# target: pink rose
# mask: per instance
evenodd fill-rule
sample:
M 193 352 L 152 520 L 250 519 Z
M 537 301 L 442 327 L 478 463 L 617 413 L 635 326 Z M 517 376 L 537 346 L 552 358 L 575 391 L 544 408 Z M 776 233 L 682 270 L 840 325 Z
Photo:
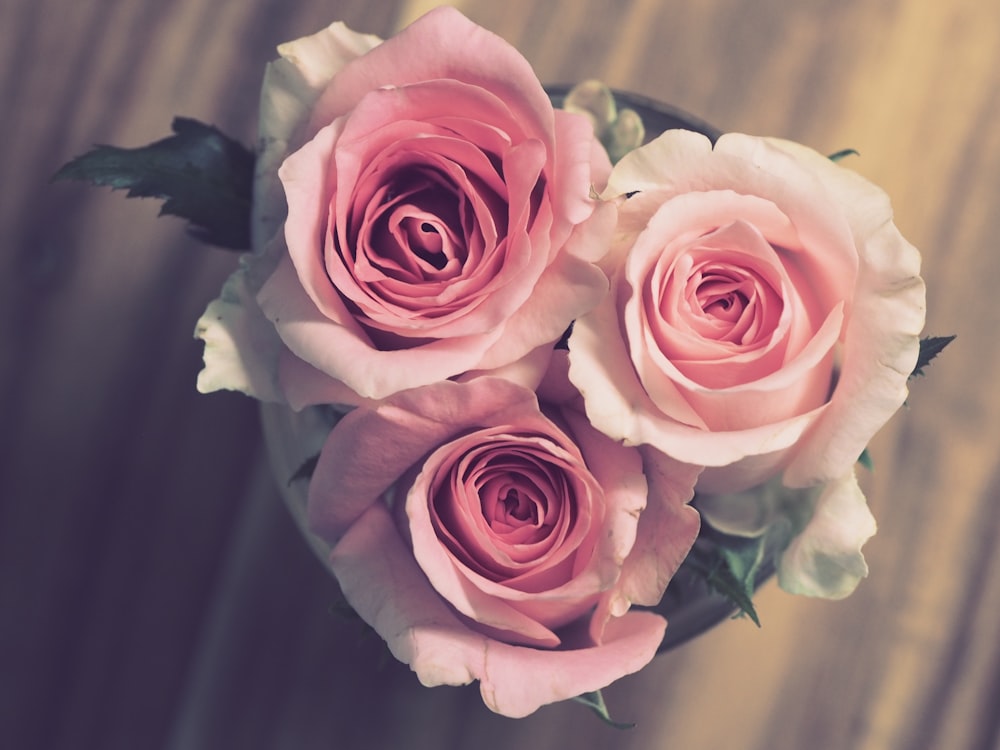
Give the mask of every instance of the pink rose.
M 619 445 L 592 429 L 582 415 L 569 409 L 540 409 L 534 393 L 503 379 L 486 377 L 463 384 L 444 382 L 394 395 L 377 406 L 362 406 L 346 415 L 327 438 L 309 488 L 309 527 L 332 546 L 329 562 L 349 603 L 387 642 L 395 657 L 410 664 L 424 685 L 463 684 L 479 679 L 484 700 L 492 710 L 513 717 L 528 715 L 542 705 L 595 690 L 641 668 L 654 657 L 666 624 L 658 614 L 628 610 L 631 603 L 654 605 L 698 533 L 698 516 L 688 505 L 697 471 L 666 459 L 651 467 L 648 483 L 638 451 Z
M 615 248 L 607 263 L 613 289 L 606 300 L 576 322 L 570 342 L 570 378 L 584 396 L 588 418 L 605 434 L 631 445 L 649 445 L 677 459 L 708 467 L 699 481 L 699 492 L 730 493 L 744 490 L 780 474 L 786 487 L 828 484 L 816 507 L 865 502 L 855 483 L 845 480 L 868 441 L 905 400 L 907 378 L 915 363 L 924 315 L 924 287 L 919 275 L 920 256 L 894 226 L 888 198 L 879 188 L 816 152 L 791 142 L 725 134 L 714 147 L 703 135 L 672 130 L 619 161 L 603 196 L 620 203 Z M 866 508 L 853 534 L 818 534 L 839 537 L 837 555 L 857 574 L 860 542 L 875 530 Z M 813 519 L 838 517 L 818 510 Z M 799 543 L 797 557 L 808 557 Z
M 611 223 L 595 219 L 591 186 L 604 180 L 611 167 L 584 116 L 555 111 L 527 61 L 511 46 L 450 8 L 437 8 L 386 42 L 352 32 L 341 24 L 280 48 L 283 58 L 269 69 L 262 96 L 261 146 L 254 211 L 257 250 L 264 262 L 253 261 L 242 305 L 252 296 L 281 339 L 260 359 L 277 358 L 280 366 L 278 389 L 292 405 L 377 398 L 472 371 L 492 370 L 514 364 L 535 352 L 534 369 L 540 376 L 547 352 L 574 318 L 593 307 L 606 291 L 606 279 L 591 262 L 605 251 Z M 208 374 L 203 385 L 256 390 L 249 376 Z M 273 367 L 250 360 L 267 347 L 251 340 L 233 348 L 244 358 L 243 370 Z M 242 322 L 228 322 L 231 338 L 246 333 Z M 207 370 L 216 366 L 207 352 Z

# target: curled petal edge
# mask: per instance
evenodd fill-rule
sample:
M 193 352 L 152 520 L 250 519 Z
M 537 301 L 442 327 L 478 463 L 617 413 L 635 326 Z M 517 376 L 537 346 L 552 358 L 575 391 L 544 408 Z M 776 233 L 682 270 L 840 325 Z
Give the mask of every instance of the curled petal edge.
M 205 343 L 203 368 L 198 375 L 197 388 L 202 394 L 221 390 L 236 390 L 265 402 L 285 403 L 285 399 L 278 378 L 278 360 L 283 346 L 273 326 L 264 316 L 255 300 L 254 275 L 250 267 L 254 260 L 251 256 L 242 256 L 240 268 L 231 275 L 224 285 L 219 297 L 211 302 L 197 322 L 194 335 Z
M 778 567 L 778 580 L 780 587 L 789 593 L 831 599 L 842 599 L 853 592 L 869 571 L 860 547 L 876 533 L 876 522 L 869 509 L 853 471 L 843 477 L 827 483 L 819 495 L 811 518 L 801 532 L 791 542 L 782 555 Z
M 509 645 L 475 632 L 458 619 L 427 582 L 403 542 L 385 506 L 374 505 L 359 519 L 332 551 L 329 562 L 351 607 L 381 635 L 396 658 L 409 665 L 424 686 L 463 685 L 479 679 L 483 701 L 492 711 L 513 718 L 525 717 L 544 705 L 602 688 L 624 676 L 638 671 L 653 659 L 667 626 L 662 617 L 648 612 L 631 612 L 608 623 L 602 645 L 570 650 L 548 650 Z

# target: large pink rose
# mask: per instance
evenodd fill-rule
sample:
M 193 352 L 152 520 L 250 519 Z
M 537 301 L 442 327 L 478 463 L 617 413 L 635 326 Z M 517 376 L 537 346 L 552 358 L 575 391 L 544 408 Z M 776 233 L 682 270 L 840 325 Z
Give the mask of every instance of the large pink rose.
M 352 32 L 340 24 L 281 48 L 282 59 L 269 68 L 262 97 L 261 142 L 254 207 L 255 255 L 228 292 L 236 307 L 215 306 L 198 327 L 208 344 L 202 388 L 234 387 L 268 397 L 257 384 L 276 358 L 281 366 L 275 389 L 295 407 L 322 402 L 356 403 L 474 371 L 491 371 L 528 360 L 539 376 L 547 353 L 575 317 L 592 308 L 606 291 L 606 280 L 592 262 L 605 252 L 612 223 L 595 214 L 592 185 L 602 185 L 611 167 L 584 116 L 555 111 L 527 61 L 511 46 L 450 8 L 437 8 L 386 42 Z M 281 341 L 270 341 L 241 309 L 256 303 Z
M 698 533 L 698 516 L 689 506 L 697 470 L 665 459 L 648 469 L 648 483 L 638 451 L 617 444 L 590 427 L 583 415 L 568 409 L 540 409 L 534 393 L 503 379 L 486 377 L 463 383 L 444 382 L 398 394 L 375 406 L 362 406 L 341 419 L 326 441 L 310 485 L 308 513 L 311 529 L 331 545 L 330 564 L 349 603 L 387 642 L 396 658 L 410 664 L 424 685 L 462 684 L 479 679 L 484 700 L 494 712 L 522 717 L 544 704 L 595 690 L 641 668 L 653 658 L 666 625 L 659 615 L 628 609 L 632 603 L 655 605 Z
M 864 498 L 851 478 L 853 465 L 874 434 L 904 402 L 924 317 L 924 287 L 919 275 L 920 256 L 895 228 L 887 195 L 866 180 L 806 147 L 783 141 L 729 133 L 713 146 L 706 137 L 687 131 L 671 131 L 623 158 L 613 170 L 604 197 L 619 202 L 618 232 L 608 266 L 613 288 L 607 300 L 576 322 L 570 342 L 571 379 L 584 395 L 588 417 L 597 428 L 626 444 L 651 446 L 680 460 L 708 466 L 699 481 L 699 492 L 738 493 L 778 475 L 789 488 L 826 484 L 812 518 L 834 522 L 845 513 L 825 513 L 824 508 L 864 507 Z M 831 533 L 831 528 L 808 527 L 809 538 L 838 539 L 821 564 L 827 583 L 790 584 L 790 588 L 840 596 L 864 573 L 859 546 L 875 529 L 866 508 L 850 534 Z M 825 567 L 834 558 L 831 569 L 851 571 L 839 582 Z M 800 543 L 794 550 L 806 567 L 812 564 Z

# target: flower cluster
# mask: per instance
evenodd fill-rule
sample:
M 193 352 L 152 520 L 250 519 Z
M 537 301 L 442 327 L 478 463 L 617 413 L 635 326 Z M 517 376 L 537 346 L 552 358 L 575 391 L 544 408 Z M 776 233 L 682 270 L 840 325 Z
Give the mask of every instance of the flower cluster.
M 649 663 L 661 642 L 667 622 L 653 611 L 705 524 L 749 538 L 782 523 L 787 530 L 778 564 L 779 583 L 791 592 L 836 598 L 850 593 L 867 570 L 859 549 L 875 528 L 853 470 L 868 441 L 903 402 L 918 353 L 925 308 L 918 253 L 897 231 L 885 193 L 828 158 L 795 143 L 728 133 L 714 142 L 692 131 L 669 130 L 611 163 L 590 117 L 554 108 L 527 61 L 507 43 L 448 8 L 436 9 L 386 42 L 337 25 L 281 47 L 264 80 L 253 200 L 252 251 L 198 323 L 206 347 L 200 390 L 234 389 L 297 409 L 335 403 L 343 414 L 326 436 L 308 487 L 308 520 L 348 601 L 426 685 L 479 683 L 487 706 L 507 716 L 525 716 L 544 704 L 599 689 Z

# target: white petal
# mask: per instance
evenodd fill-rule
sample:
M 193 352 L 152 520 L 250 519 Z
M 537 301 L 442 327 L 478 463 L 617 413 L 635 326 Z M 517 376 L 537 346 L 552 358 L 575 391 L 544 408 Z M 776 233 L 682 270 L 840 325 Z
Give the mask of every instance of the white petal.
M 277 50 L 282 57 L 267 66 L 262 87 L 259 117 L 259 143 L 255 169 L 253 241 L 255 249 L 268 241 L 280 227 L 284 217 L 284 198 L 277 176 L 277 169 L 292 148 L 298 145 L 293 142 L 298 131 L 307 121 L 315 103 L 331 79 L 343 66 L 381 43 L 378 37 L 354 32 L 339 22 L 313 35 L 280 45 Z
M 791 593 L 833 599 L 843 598 L 852 593 L 861 579 L 867 575 L 868 568 L 860 548 L 876 532 L 876 524 L 853 472 L 828 483 L 818 498 L 811 520 L 785 551 L 778 566 L 778 578 L 780 587 Z
M 236 390 L 266 402 L 285 402 L 278 381 L 278 358 L 282 345 L 272 324 L 263 315 L 255 300 L 255 274 L 252 269 L 253 256 L 244 256 L 239 269 L 233 273 L 223 286 L 220 297 L 210 303 L 196 324 L 195 337 L 205 342 L 204 367 L 198 376 L 197 387 L 200 392 L 207 393 L 219 390 Z

